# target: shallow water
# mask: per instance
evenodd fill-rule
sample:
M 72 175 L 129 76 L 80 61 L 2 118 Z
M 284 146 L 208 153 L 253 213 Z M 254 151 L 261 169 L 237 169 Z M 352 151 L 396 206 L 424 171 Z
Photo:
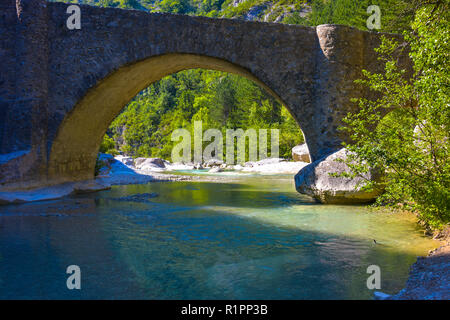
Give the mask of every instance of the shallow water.
M 117 186 L 108 191 L 75 196 L 59 200 L 0 207 L 0 298 L 81 299 L 286 299 L 370 299 L 374 292 L 366 287 L 368 265 L 378 265 L 381 269 L 381 291 L 394 294 L 403 287 L 407 278 L 409 265 L 438 243 L 425 237 L 411 216 L 377 212 L 358 206 L 328 206 L 315 203 L 295 191 L 292 176 L 272 176 L 238 175 L 226 178 L 228 182 L 165 182 L 140 185 Z M 68 265 L 78 265 L 81 269 L 81 290 L 68 290 L 66 286 L 66 269 Z M 158 197 L 152 197 L 141 193 L 158 193 Z

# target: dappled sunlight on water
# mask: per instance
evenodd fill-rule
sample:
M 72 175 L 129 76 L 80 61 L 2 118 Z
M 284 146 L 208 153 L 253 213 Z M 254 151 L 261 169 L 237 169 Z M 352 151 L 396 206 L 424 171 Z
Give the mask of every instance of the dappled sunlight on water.
M 374 264 L 379 265 L 382 273 L 382 291 L 392 293 L 402 289 L 410 267 L 418 255 L 424 255 L 438 243 L 424 237 L 411 216 L 372 211 L 360 206 L 327 206 L 316 204 L 310 199 L 295 192 L 291 176 L 249 176 L 244 178 L 237 176 L 223 182 L 172 182 L 141 185 L 116 186 L 109 191 L 44 202 L 2 207 L 0 218 L 0 298 L 65 298 L 70 299 L 91 298 L 198 299 L 370 299 L 373 293 L 366 288 L 367 266 Z M 67 291 L 65 268 L 72 264 L 78 264 L 82 271 L 82 291 Z

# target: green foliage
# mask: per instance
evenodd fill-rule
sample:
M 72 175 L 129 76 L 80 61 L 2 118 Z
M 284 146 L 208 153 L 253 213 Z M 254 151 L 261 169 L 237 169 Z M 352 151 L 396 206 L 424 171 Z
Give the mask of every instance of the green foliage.
M 137 9 L 141 8 L 140 4 L 138 0 L 120 0 L 119 3 L 118 7 L 122 8 L 126 8 Z
M 118 155 L 119 153 L 115 148 L 115 141 L 107 135 L 105 135 L 100 146 L 99 151 L 99 152 L 103 153 L 107 153 L 113 155 Z
M 189 1 L 190 0 L 163 0 L 159 2 L 159 6 L 161 10 L 161 11 L 174 13 L 185 14 L 190 12 L 193 10 Z
M 380 95 L 377 100 L 358 99 L 360 110 L 356 113 L 346 116 L 347 129 L 351 133 L 355 143 L 345 146 L 356 155 L 349 160 L 357 160 L 357 165 L 353 169 L 356 174 L 366 171 L 368 167 L 382 168 L 385 172 L 386 180 L 386 191 L 378 200 L 379 204 L 399 205 L 418 211 L 420 219 L 430 226 L 437 228 L 450 221 L 450 159 L 449 155 L 450 123 L 449 74 L 448 74 L 450 43 L 449 11 L 447 5 L 436 7 L 432 5 L 425 5 L 417 13 L 411 32 L 404 34 L 411 47 L 410 55 L 414 64 L 414 76 L 412 80 L 405 80 L 404 71 L 400 70 L 393 56 L 394 51 L 398 48 L 398 44 L 385 38 L 378 51 L 381 60 L 385 65 L 385 72 L 381 74 L 374 74 L 364 71 L 365 79 L 358 81 Z M 387 117 L 383 116 L 390 111 Z
M 322 24 L 339 24 L 351 26 L 363 30 L 368 30 L 366 22 L 369 15 L 366 10 L 371 5 L 379 5 L 381 13 L 381 30 L 377 31 L 396 32 L 400 32 L 410 28 L 410 24 L 414 17 L 415 8 L 419 0 L 360 0 L 356 1 L 352 0 L 313 0 L 311 5 L 312 11 L 307 19 L 297 19 L 298 24 L 301 24 L 314 26 Z M 295 19 L 289 18 L 288 23 L 296 23 Z
M 152 12 L 166 12 L 214 17 L 237 18 L 245 18 L 250 11 L 258 12 L 257 19 L 271 22 L 275 21 L 291 24 L 298 24 L 310 26 L 315 26 L 321 24 L 341 24 L 356 27 L 363 30 L 367 30 L 366 21 L 369 15 L 366 11 L 369 5 L 378 5 L 381 10 L 381 31 L 398 32 L 409 28 L 414 16 L 417 7 L 426 2 L 439 1 L 437 0 L 315 0 L 245 0 L 238 2 L 231 0 L 49 0 L 86 4 L 107 7 L 115 7 L 144 10 Z M 311 7 L 312 12 L 304 17 L 299 15 L 306 6 Z
M 182 128 L 193 130 L 194 121 L 202 121 L 204 131 L 210 128 L 218 128 L 222 133 L 225 140 L 227 128 L 233 129 L 240 128 L 245 130 L 250 128 L 259 129 L 280 129 L 280 157 L 291 158 L 291 147 L 303 142 L 302 132 L 292 117 L 275 99 L 254 83 L 242 77 L 215 71 L 197 70 L 187 70 L 164 78 L 153 84 L 138 95 L 113 122 L 103 143 L 101 150 L 112 149 L 111 139 L 115 141 L 121 152 L 132 156 L 159 157 L 170 160 L 172 148 L 177 142 L 171 142 L 171 134 L 175 129 Z

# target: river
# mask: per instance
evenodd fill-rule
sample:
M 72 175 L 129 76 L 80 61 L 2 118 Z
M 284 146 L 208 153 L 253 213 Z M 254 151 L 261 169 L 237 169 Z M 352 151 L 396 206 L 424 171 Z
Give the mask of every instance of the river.
M 191 181 L 161 182 L 139 185 L 114 186 L 111 190 L 68 197 L 61 199 L 0 207 L 0 299 L 275 299 L 371 299 L 374 292 L 366 287 L 368 265 L 378 265 L 381 271 L 381 292 L 397 293 L 405 284 L 409 267 L 420 255 L 437 246 L 437 242 L 423 236 L 422 232 L 411 215 L 385 213 L 360 206 L 320 205 L 295 191 L 292 176 L 264 176 L 239 174 L 234 176 L 224 176 L 217 181 Z M 78 265 L 81 271 L 81 290 L 68 290 L 66 286 L 66 268 L 70 265 Z

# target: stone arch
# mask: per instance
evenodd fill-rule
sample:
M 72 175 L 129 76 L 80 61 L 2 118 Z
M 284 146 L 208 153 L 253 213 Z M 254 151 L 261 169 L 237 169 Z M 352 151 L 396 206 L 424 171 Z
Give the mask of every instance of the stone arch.
M 65 117 L 60 125 L 50 150 L 48 172 L 48 182 L 52 184 L 61 182 L 91 179 L 94 175 L 95 162 L 102 139 L 110 124 L 131 99 L 148 86 L 166 76 L 183 70 L 199 68 L 221 71 L 237 74 L 253 81 L 263 88 L 285 107 L 295 117 L 292 111 L 279 95 L 245 68 L 222 59 L 196 54 L 172 53 L 151 57 L 120 68 L 110 74 L 89 90 L 86 94 Z

